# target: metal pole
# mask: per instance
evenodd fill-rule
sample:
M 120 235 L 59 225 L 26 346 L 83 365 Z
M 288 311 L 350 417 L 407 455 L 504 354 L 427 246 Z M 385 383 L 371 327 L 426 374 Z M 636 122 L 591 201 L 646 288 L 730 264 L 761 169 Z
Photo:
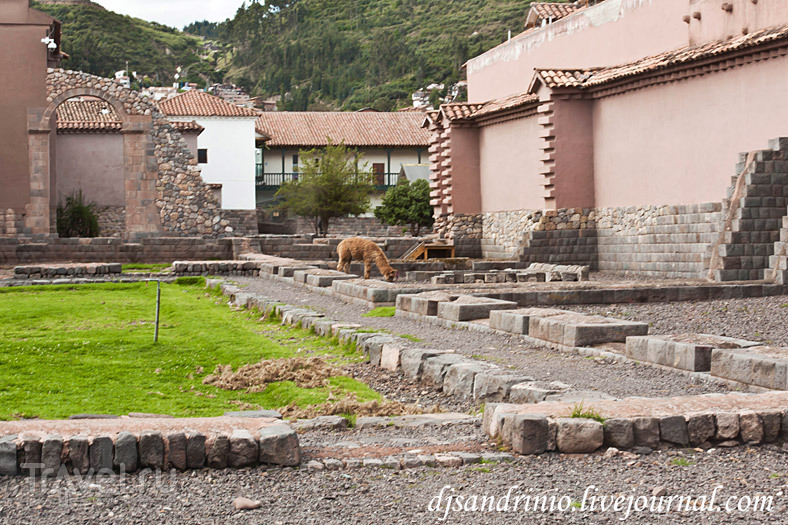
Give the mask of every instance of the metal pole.
M 161 281 L 157 280 L 157 290 L 156 313 L 155 322 L 154 341 L 155 344 L 158 340 L 159 322 L 160 312 L 160 308 L 161 296 L 160 287 Z

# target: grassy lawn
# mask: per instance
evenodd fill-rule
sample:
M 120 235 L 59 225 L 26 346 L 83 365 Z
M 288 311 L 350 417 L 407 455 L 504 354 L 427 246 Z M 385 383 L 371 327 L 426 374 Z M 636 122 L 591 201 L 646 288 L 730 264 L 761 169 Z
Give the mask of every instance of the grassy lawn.
M 244 407 L 280 408 L 294 401 L 300 406 L 324 403 L 330 395 L 338 400 L 353 391 L 360 401 L 380 399 L 379 394 L 350 377 L 331 377 L 327 387 L 302 388 L 289 381 L 270 383 L 263 392 L 231 391 L 203 384 L 202 379 L 213 372 L 218 364 L 237 366 L 256 363 L 261 360 L 325 355 L 336 365 L 360 359 L 356 353 L 299 329 L 285 328 L 273 322 L 259 320 L 259 313 L 230 309 L 222 297 L 206 291 L 200 283 L 189 285 L 163 284 L 159 343 L 153 344 L 156 286 L 152 283 L 27 287 L 0 289 L 0 415 L 0 419 L 19 417 L 61 418 L 80 413 L 125 414 L 131 412 L 148 412 L 184 416 L 214 416 Z
M 136 271 L 145 272 L 159 272 L 169 268 L 173 265 L 170 263 L 129 263 L 122 265 L 122 272 L 132 272 Z

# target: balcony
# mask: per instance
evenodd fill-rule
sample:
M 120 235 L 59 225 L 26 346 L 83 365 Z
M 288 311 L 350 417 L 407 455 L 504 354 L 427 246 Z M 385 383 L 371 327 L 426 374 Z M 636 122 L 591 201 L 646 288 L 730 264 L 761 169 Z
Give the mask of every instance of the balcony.
M 256 166 L 256 188 L 259 190 L 276 190 L 286 181 L 297 180 L 299 172 L 281 173 L 263 173 L 263 165 L 258 163 Z M 396 184 L 399 178 L 399 172 L 395 173 L 379 173 L 375 174 L 376 189 L 383 191 Z

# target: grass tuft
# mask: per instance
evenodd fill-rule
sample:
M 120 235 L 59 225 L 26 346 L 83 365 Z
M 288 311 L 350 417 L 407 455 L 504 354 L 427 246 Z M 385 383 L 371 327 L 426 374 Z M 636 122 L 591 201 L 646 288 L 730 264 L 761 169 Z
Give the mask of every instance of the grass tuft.
M 591 419 L 599 422 L 604 425 L 605 419 L 596 409 L 590 408 L 584 408 L 583 401 L 573 406 L 572 411 L 569 416 L 571 418 L 582 418 Z
M 393 317 L 395 314 L 395 307 L 390 306 L 388 307 L 381 307 L 375 308 L 366 313 L 361 316 L 365 317 Z

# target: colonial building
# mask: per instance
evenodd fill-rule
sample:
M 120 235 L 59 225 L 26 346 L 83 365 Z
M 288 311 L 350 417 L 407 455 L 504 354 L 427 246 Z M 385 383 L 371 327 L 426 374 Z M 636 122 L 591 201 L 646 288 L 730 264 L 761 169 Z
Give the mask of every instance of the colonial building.
M 335 143 L 343 142 L 347 146 L 358 150 L 363 156 L 363 161 L 375 175 L 378 188 L 382 191 L 395 184 L 402 165 L 426 163 L 429 133 L 420 127 L 424 114 L 416 112 L 369 112 L 264 112 L 258 116 L 256 125 L 258 145 L 257 170 L 257 201 L 261 204 L 271 199 L 282 182 L 297 177 L 300 151 L 323 147 L 331 140 Z
M 428 115 L 424 125 L 431 130 L 432 197 L 439 231 L 470 253 L 491 257 L 586 263 L 600 269 L 641 272 L 655 276 L 714 277 L 721 280 L 775 276 L 788 241 L 785 218 L 788 202 L 788 170 L 783 160 L 785 141 L 768 142 L 788 133 L 788 106 L 783 102 L 788 86 L 788 4 L 780 0 L 607 0 L 545 17 L 545 5 L 534 5 L 526 32 L 467 62 L 470 102 L 444 105 Z M 768 150 L 742 158 L 740 152 Z

